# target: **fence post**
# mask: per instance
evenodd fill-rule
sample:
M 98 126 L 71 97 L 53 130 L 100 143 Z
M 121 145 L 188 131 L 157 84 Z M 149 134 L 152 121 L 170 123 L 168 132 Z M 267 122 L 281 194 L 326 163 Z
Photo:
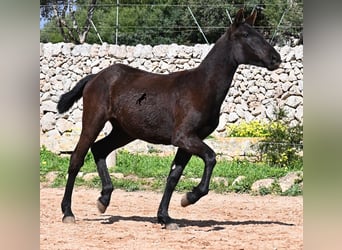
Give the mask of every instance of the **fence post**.
M 196 19 L 192 12 L 190 7 L 188 5 L 187 7 L 196 24 L 200 32 L 205 40 L 208 45 L 209 43 L 204 33 Z
M 117 0 L 116 15 L 116 29 L 115 42 L 116 46 L 118 43 L 118 31 L 119 19 L 118 21 L 119 13 L 119 0 Z

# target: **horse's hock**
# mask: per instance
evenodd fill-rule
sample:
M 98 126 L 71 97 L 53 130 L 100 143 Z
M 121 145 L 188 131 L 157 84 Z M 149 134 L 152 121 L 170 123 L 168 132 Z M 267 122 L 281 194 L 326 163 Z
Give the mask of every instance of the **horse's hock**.
M 213 45 L 204 45 L 186 46 L 173 44 L 169 45 L 160 45 L 152 47 L 148 45 L 127 46 L 87 44 L 77 45 L 62 43 L 54 44 L 40 44 L 40 143 L 50 150 L 58 153 L 71 152 L 76 144 L 81 130 L 82 106 L 82 99 L 67 112 L 61 115 L 57 113 L 56 105 L 62 93 L 70 90 L 81 78 L 91 73 L 96 73 L 113 63 L 122 63 L 145 70 L 158 73 L 168 73 L 196 67 L 211 49 Z M 234 123 L 242 121 L 261 120 L 268 121 L 273 118 L 273 112 L 276 107 L 283 107 L 287 112 L 291 126 L 303 122 L 303 45 L 294 47 L 285 46 L 275 48 L 280 52 L 283 62 L 278 70 L 272 71 L 259 67 L 242 65 L 237 70 L 231 87 L 221 108 L 220 124 L 214 132 L 216 138 L 225 133 L 225 128 L 228 123 Z M 209 139 L 207 143 L 211 145 L 217 152 L 230 157 L 240 156 L 250 151 L 251 140 L 238 139 L 221 139 L 217 140 Z M 126 146 L 127 150 L 145 153 L 174 153 L 175 149 L 171 146 L 153 145 L 137 141 Z M 100 136 L 102 137 L 110 131 L 110 126 L 106 126 Z M 238 143 L 237 140 L 244 141 Z

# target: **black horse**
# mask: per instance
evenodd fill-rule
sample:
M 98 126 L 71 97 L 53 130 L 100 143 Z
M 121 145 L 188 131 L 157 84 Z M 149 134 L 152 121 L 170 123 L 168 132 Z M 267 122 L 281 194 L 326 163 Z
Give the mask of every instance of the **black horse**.
M 234 22 L 218 40 L 206 57 L 197 68 L 186 70 L 165 75 L 151 73 L 120 64 L 114 64 L 96 74 L 90 75 L 80 80 L 72 90 L 62 95 L 57 107 L 60 113 L 67 111 L 75 102 L 83 96 L 83 106 L 82 129 L 78 143 L 71 156 L 66 187 L 61 205 L 64 216 L 62 222 L 74 222 L 75 218 L 71 208 L 71 200 L 75 179 L 83 163 L 86 154 L 90 147 L 94 158 L 102 184 L 101 195 L 98 200 L 98 208 L 100 212 L 104 213 L 110 202 L 113 186 L 106 165 L 106 158 L 112 151 L 138 139 L 157 144 L 171 144 L 179 148 L 172 163 L 165 190 L 157 214 L 158 222 L 168 227 L 173 224 L 168 212 L 169 204 L 173 191 L 179 180 L 185 167 L 193 154 L 199 157 L 205 162 L 204 172 L 200 183 L 184 196 L 181 201 L 181 205 L 185 207 L 196 202 L 209 192 L 209 184 L 213 169 L 216 163 L 216 153 L 202 141 L 215 130 L 218 124 L 221 105 L 229 89 L 235 72 L 239 64 L 247 64 L 265 67 L 270 70 L 274 70 L 278 68 L 281 62 L 280 54 L 252 27 L 256 17 L 256 10 L 245 20 L 242 9 L 237 12 Z M 107 121 L 111 122 L 113 128 L 109 135 L 95 143 L 95 140 Z

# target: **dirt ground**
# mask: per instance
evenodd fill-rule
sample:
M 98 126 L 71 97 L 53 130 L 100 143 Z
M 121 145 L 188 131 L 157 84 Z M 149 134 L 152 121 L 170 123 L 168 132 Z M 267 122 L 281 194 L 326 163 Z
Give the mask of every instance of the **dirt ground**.
M 62 215 L 60 204 L 64 189 L 40 187 L 40 249 L 73 249 L 77 250 L 90 249 L 173 249 L 226 249 L 239 250 L 260 249 L 265 250 L 272 249 L 303 249 L 303 197 L 259 196 L 253 196 L 245 194 L 218 194 L 211 192 L 193 205 L 184 208 L 180 206 L 180 201 L 183 194 L 175 193 L 172 198 L 169 211 L 170 216 L 175 219 L 179 226 L 179 230 L 167 230 L 157 223 L 156 214 L 162 194 L 153 192 L 142 191 L 136 192 L 127 192 L 120 190 L 114 190 L 112 197 L 112 201 L 105 214 L 101 215 L 97 212 L 96 202 L 101 190 L 75 187 L 73 198 L 73 211 L 76 217 L 76 224 L 65 224 L 61 223 Z

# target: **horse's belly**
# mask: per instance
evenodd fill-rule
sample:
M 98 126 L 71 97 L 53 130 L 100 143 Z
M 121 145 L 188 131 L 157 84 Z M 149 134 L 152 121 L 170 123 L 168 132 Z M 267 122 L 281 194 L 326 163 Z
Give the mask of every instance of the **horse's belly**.
M 144 140 L 152 143 L 163 144 L 171 144 L 172 126 L 173 122 L 169 111 L 165 107 L 156 105 L 147 105 L 149 104 L 141 105 L 137 104 L 132 107 L 124 107 L 117 109 L 115 116 L 116 121 L 119 122 L 120 126 L 130 135 L 135 138 Z

